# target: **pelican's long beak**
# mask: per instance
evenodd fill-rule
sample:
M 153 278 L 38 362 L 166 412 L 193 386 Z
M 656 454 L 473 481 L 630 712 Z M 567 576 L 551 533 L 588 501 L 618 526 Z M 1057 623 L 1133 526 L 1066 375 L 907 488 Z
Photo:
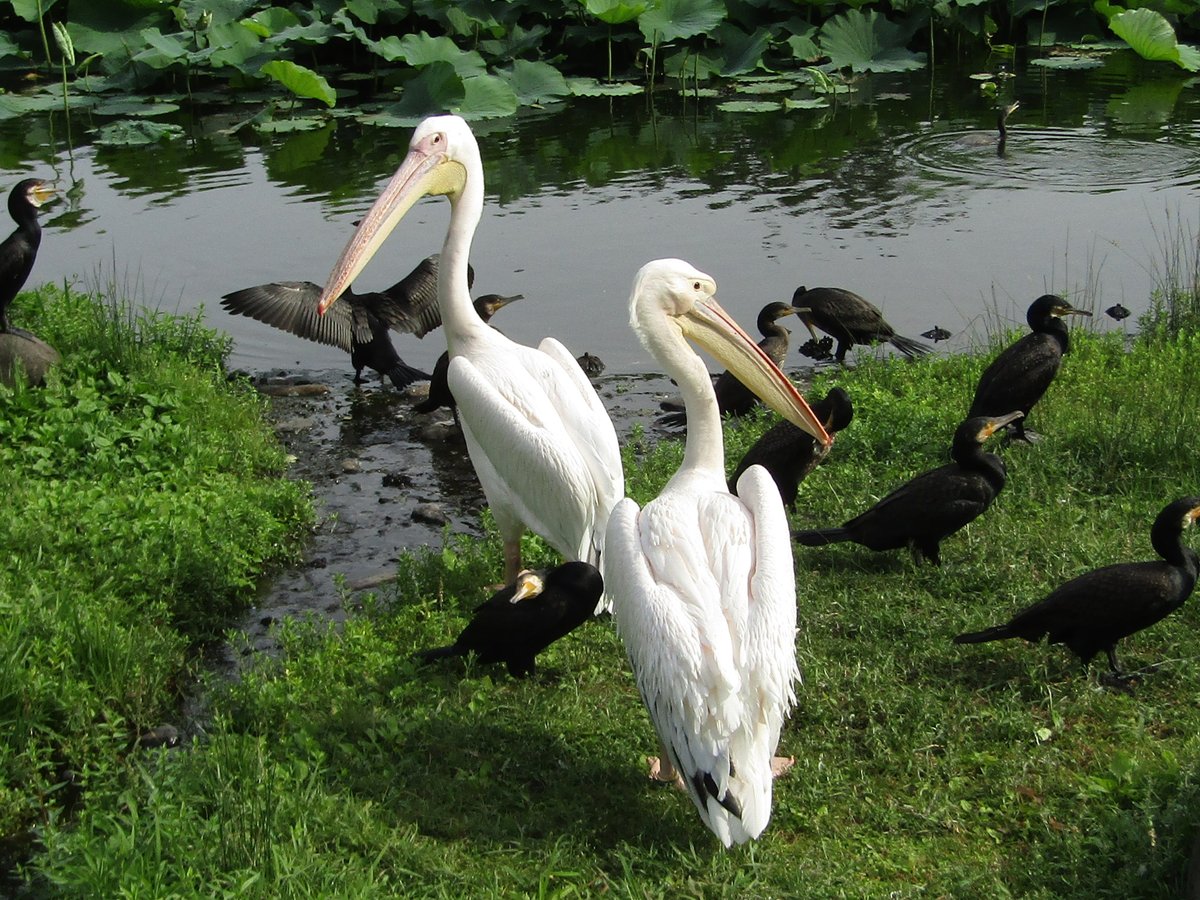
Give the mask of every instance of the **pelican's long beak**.
M 727 367 L 737 378 L 769 407 L 828 447 L 833 440 L 807 403 L 784 373 L 743 329 L 713 299 L 697 302 L 687 313 L 676 317 L 684 336 L 693 340 Z
M 411 147 L 409 153 L 376 201 L 361 221 L 353 237 L 343 250 L 318 301 L 318 313 L 323 315 L 367 264 L 402 218 L 420 198 L 429 195 L 452 194 L 462 189 L 466 179 L 466 170 L 461 164 L 448 158 L 445 152 L 445 135 L 434 134 Z

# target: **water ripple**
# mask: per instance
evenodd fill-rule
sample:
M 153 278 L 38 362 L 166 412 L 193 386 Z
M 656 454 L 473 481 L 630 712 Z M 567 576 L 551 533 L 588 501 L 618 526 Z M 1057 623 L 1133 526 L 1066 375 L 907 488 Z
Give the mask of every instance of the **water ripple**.
M 952 181 L 1018 188 L 1025 187 L 1066 191 L 1107 192 L 1143 185 L 1159 188 L 1200 186 L 1200 153 L 1194 148 L 1173 143 L 1140 141 L 1106 136 L 1089 129 L 1040 128 L 1035 130 L 1011 129 L 1004 155 L 996 154 L 996 134 L 987 131 L 951 130 L 920 134 L 898 143 L 894 152 L 931 177 Z

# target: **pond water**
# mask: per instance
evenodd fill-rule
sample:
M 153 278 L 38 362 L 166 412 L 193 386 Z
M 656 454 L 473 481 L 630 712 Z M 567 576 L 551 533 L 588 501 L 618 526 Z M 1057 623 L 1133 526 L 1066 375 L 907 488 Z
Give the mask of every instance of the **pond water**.
M 515 339 L 533 343 L 549 333 L 604 360 L 610 373 L 647 373 L 653 365 L 627 330 L 625 304 L 633 274 L 650 257 L 681 256 L 716 277 L 722 302 L 748 326 L 765 302 L 787 299 L 800 284 L 846 287 L 875 302 L 899 332 L 914 336 L 938 324 L 956 336 L 938 349 L 967 350 L 995 323 L 1019 323 L 1031 298 L 1051 290 L 1098 311 L 1119 301 L 1136 314 L 1145 309 L 1168 236 L 1197 231 L 1196 191 L 1200 180 L 1200 105 L 1192 79 L 1170 65 L 1145 63 L 1124 51 L 1091 71 L 1017 65 L 992 99 L 968 75 L 1005 64 L 995 59 L 961 69 L 861 77 L 827 109 L 756 114 L 719 112 L 717 101 L 668 95 L 582 101 L 475 125 L 485 159 L 489 197 L 473 250 L 477 292 L 523 293 L 527 300 L 505 309 L 496 323 Z M 147 148 L 98 147 L 87 142 L 102 118 L 73 120 L 74 151 L 66 152 L 61 115 L 0 122 L 0 182 L 6 186 L 29 174 L 50 175 L 75 188 L 68 203 L 50 210 L 33 282 L 74 278 L 86 285 L 116 283 L 134 287 L 141 301 L 171 311 L 206 306 L 210 322 L 235 336 L 234 366 L 254 370 L 330 370 L 349 378 L 346 355 L 223 312 L 216 301 L 231 290 L 273 280 L 324 280 L 356 221 L 403 156 L 409 132 L 336 120 L 320 130 L 259 139 L 248 129 L 231 131 L 253 108 L 182 120 L 190 138 Z M 386 286 L 441 243 L 449 212 L 444 200 L 428 200 L 410 214 L 356 284 L 360 291 Z M 444 347 L 436 331 L 424 341 L 397 335 L 396 345 L 407 362 L 428 369 Z M 1004 156 L 991 144 L 997 102 L 1020 100 Z M 1118 324 L 1099 316 L 1090 327 L 1131 329 L 1137 319 Z

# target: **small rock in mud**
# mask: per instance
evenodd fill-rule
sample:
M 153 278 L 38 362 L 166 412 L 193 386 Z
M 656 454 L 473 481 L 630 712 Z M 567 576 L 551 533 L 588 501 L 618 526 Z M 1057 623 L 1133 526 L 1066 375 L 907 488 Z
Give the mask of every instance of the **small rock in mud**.
M 462 440 L 460 430 L 452 422 L 446 421 L 432 424 L 419 429 L 418 434 L 421 440 L 432 443 L 458 441 Z
M 439 504 L 431 503 L 424 503 L 414 508 L 412 515 L 413 520 L 422 523 L 436 525 L 445 525 L 451 521 Z
M 354 474 L 361 471 L 361 465 L 357 459 L 349 458 L 342 461 L 341 466 L 342 472 L 348 474 Z
M 294 417 L 277 421 L 274 426 L 277 432 L 293 434 L 312 429 L 315 424 L 315 420 L 311 417 Z

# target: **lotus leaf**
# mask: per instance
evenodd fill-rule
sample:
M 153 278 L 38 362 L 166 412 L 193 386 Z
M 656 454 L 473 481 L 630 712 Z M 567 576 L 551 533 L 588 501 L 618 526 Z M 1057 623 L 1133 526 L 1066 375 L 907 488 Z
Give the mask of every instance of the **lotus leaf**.
M 423 67 L 412 77 L 405 82 L 400 100 L 383 111 L 388 116 L 403 119 L 414 117 L 419 119 L 436 112 L 452 108 L 463 101 L 465 94 L 464 80 L 450 62 L 433 62 Z
M 662 0 L 638 17 L 638 26 L 649 44 L 655 44 L 693 37 L 711 32 L 727 15 L 723 0 Z
M 138 97 L 114 97 L 103 101 L 95 106 L 94 110 L 97 115 L 152 117 L 168 114 L 179 110 L 179 105 L 171 102 L 153 101 Z
M 1190 71 L 1200 70 L 1200 54 L 1194 48 L 1178 44 L 1175 32 L 1169 21 L 1159 12 L 1144 7 L 1120 13 L 1110 18 L 1108 23 L 1111 30 L 1128 43 L 1135 52 L 1147 59 L 1173 62 Z
M 607 24 L 612 25 L 622 24 L 635 19 L 647 10 L 649 5 L 645 0 L 635 0 L 631 2 L 624 0 L 586 0 L 586 8 L 589 13 Z
M 534 104 L 571 95 L 571 90 L 559 71 L 547 63 L 515 60 L 511 69 L 499 73 L 502 78 L 507 81 L 522 105 Z
M 248 18 L 241 20 L 241 24 L 259 37 L 266 38 L 300 24 L 300 20 L 294 13 L 289 10 L 277 7 L 273 7 L 260 11 Z
M 724 62 L 721 73 L 725 76 L 745 75 L 756 70 L 768 70 L 763 58 L 771 42 L 770 32 L 764 28 L 760 28 L 752 34 L 748 34 L 735 26 L 727 23 L 718 27 L 713 35 L 721 49 L 721 54 Z
M 516 112 L 520 104 L 516 94 L 511 86 L 503 79 L 489 75 L 478 75 L 463 79 L 464 93 L 463 99 L 458 105 L 451 108 L 461 116 L 469 120 L 509 116 Z
M 786 97 L 783 102 L 784 108 L 788 110 L 793 109 L 813 109 L 828 108 L 829 104 L 827 100 L 820 98 L 788 99 Z
M 273 60 L 260 68 L 259 72 L 277 81 L 298 97 L 316 99 L 331 107 L 336 104 L 336 94 L 325 78 L 312 70 L 287 60 Z
M 1097 68 L 1103 65 L 1103 61 L 1094 57 L 1062 56 L 1057 56 L 1030 60 L 1030 64 L 1055 69 L 1084 69 Z
M 865 12 L 850 10 L 826 21 L 820 31 L 820 46 L 835 68 L 850 68 L 854 71 L 894 72 L 922 68 L 925 64 L 925 54 L 907 50 L 906 45 L 913 32 L 913 22 L 905 27 L 892 23 L 876 10 Z
M 625 96 L 641 93 L 645 90 L 642 86 L 628 82 L 606 83 L 593 78 L 572 77 L 565 80 L 573 95 L 589 97 L 604 96 Z

